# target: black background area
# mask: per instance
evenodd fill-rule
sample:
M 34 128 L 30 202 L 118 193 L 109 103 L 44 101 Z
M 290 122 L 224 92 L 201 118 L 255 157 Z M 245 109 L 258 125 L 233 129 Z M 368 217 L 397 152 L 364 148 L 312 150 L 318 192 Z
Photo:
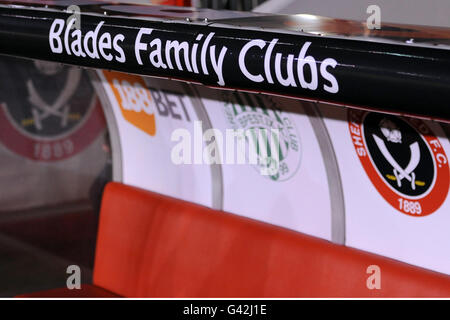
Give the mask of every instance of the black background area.
M 367 147 L 374 164 L 383 177 L 384 181 L 390 185 L 396 190 L 405 195 L 410 196 L 418 196 L 426 192 L 430 187 L 434 177 L 435 173 L 432 156 L 428 147 L 418 132 L 403 120 L 397 117 L 375 113 L 370 113 L 365 117 L 363 129 Z M 391 165 L 382 154 L 377 146 L 372 134 L 375 134 L 384 141 L 389 151 L 393 157 L 402 168 L 406 168 L 409 162 L 411 156 L 410 145 L 416 141 L 419 143 L 420 155 L 420 161 L 418 165 L 414 170 L 416 177 L 416 181 L 421 181 L 425 182 L 425 186 L 416 186 L 415 191 L 411 187 L 411 183 L 405 178 L 402 180 L 401 187 L 398 188 L 397 181 L 388 179 L 386 176 L 388 174 L 393 175 L 393 169 Z M 387 140 L 381 131 L 380 122 L 384 119 L 388 119 L 394 123 L 400 131 L 402 135 L 401 143 L 395 143 Z

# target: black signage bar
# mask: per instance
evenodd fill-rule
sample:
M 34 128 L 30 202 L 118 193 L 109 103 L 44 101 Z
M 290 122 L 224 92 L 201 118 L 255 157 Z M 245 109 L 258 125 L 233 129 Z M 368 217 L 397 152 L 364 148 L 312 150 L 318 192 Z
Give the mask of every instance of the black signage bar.
M 120 71 L 144 75 L 172 78 L 200 83 L 210 86 L 276 94 L 353 106 L 400 114 L 405 114 L 441 120 L 450 121 L 450 51 L 446 49 L 384 42 L 376 42 L 290 32 L 276 33 L 272 31 L 254 30 L 212 23 L 184 20 L 163 21 L 149 17 L 137 19 L 129 16 L 114 16 L 98 13 L 81 13 L 79 24 L 72 14 L 63 11 L 44 8 L 13 7 L 0 5 L 0 54 L 53 61 L 80 66 Z

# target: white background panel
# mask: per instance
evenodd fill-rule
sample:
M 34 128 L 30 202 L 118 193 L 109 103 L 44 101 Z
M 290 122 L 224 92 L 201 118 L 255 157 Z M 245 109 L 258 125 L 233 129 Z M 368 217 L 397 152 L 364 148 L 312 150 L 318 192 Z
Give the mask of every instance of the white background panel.
M 268 177 L 261 175 L 259 170 L 252 164 L 223 164 L 224 196 L 224 210 L 326 239 L 331 239 L 331 219 L 329 193 L 326 173 L 318 143 L 308 118 L 305 114 L 300 102 L 294 100 L 270 97 L 276 104 L 289 112 L 283 112 L 282 116 L 287 118 L 293 125 L 294 129 L 288 132 L 295 134 L 300 148 L 299 157 L 296 152 L 289 150 L 287 160 L 290 173 L 277 181 L 272 180 Z M 202 87 L 199 91 L 213 126 L 224 132 L 228 128 L 233 128 L 233 124 L 227 119 L 223 94 L 215 90 Z M 260 97 L 267 106 L 271 105 L 266 95 Z M 256 112 L 261 114 L 261 109 Z
M 346 244 L 350 246 L 389 257 L 426 268 L 445 273 L 450 274 L 450 200 L 448 196 L 438 210 L 426 216 L 414 217 L 401 212 L 389 204 L 376 189 L 363 168 L 352 143 L 347 120 L 347 109 L 325 105 L 319 105 L 334 146 L 340 169 L 344 193 L 346 212 Z M 450 153 L 450 145 L 438 124 L 426 120 L 426 124 L 434 131 L 443 146 L 447 157 Z
M 122 152 L 123 183 L 135 186 L 166 195 L 208 206 L 211 206 L 211 174 L 208 166 L 179 165 L 174 164 L 171 159 L 171 150 L 175 143 L 170 140 L 172 133 L 175 129 L 184 128 L 193 132 L 193 123 L 197 118 L 189 97 L 185 93 L 181 85 L 177 82 L 151 78 L 146 80 L 148 85 L 157 90 L 165 91 L 169 100 L 174 104 L 166 116 L 157 110 L 164 110 L 164 106 L 159 108 L 152 104 L 155 116 L 156 134 L 152 136 L 138 128 L 124 118 L 112 92 L 108 84 L 104 80 L 103 84 L 113 107 L 118 127 Z M 182 97 L 186 112 L 185 113 L 176 94 Z M 154 103 L 155 91 L 151 89 L 152 98 Z

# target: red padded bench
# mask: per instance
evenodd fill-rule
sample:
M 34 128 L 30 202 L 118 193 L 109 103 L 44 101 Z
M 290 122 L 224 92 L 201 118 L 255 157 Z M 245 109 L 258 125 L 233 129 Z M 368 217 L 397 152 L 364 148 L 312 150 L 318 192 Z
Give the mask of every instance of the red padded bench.
M 234 215 L 216 211 L 205 207 L 117 183 L 109 183 L 105 190 L 102 204 L 96 251 L 93 285 L 85 285 L 81 291 L 62 289 L 25 295 L 21 297 L 107 296 L 144 297 L 450 297 L 450 277 L 379 256 L 342 246 L 292 231 Z M 381 269 L 381 289 L 369 290 L 365 284 L 369 275 L 365 272 L 369 265 L 378 265 Z

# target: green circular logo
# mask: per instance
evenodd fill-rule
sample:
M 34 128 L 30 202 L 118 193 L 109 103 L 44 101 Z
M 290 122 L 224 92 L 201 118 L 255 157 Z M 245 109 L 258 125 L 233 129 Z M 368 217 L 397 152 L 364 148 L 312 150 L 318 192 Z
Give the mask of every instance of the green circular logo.
M 247 150 L 246 157 L 249 163 L 263 175 L 274 181 L 284 181 L 289 179 L 294 176 L 300 165 L 301 157 L 300 138 L 294 123 L 287 113 L 283 112 L 270 97 L 265 97 L 243 93 L 226 93 L 224 111 L 228 124 L 235 130 L 243 129 L 241 138 L 245 139 Z M 252 155 L 256 161 L 251 161 Z

